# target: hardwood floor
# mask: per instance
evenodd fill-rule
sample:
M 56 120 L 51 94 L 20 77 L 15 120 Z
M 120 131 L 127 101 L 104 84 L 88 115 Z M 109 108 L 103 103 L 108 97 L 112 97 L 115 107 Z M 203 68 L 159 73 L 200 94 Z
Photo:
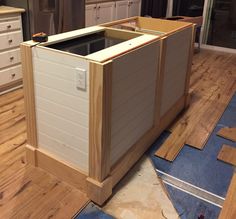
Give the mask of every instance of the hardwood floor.
M 156 153 L 156 155 L 170 161 L 174 160 L 182 148 L 186 144 L 198 149 L 203 149 L 204 146 L 218 121 L 228 104 L 236 90 L 236 55 L 209 51 L 203 49 L 200 53 L 194 56 L 190 86 L 191 96 L 190 105 L 188 109 L 180 115 L 170 128 L 171 134 Z
M 23 91 L 20 89 L 1 96 L 0 97 L 0 218 L 8 219 L 9 218 L 25 219 L 31 218 L 35 219 L 42 218 L 63 218 L 61 219 L 71 218 L 76 213 L 89 201 L 85 194 L 61 181 L 44 171 L 26 164 L 25 161 L 25 152 L 24 148 L 26 141 L 26 128 L 24 110 Z

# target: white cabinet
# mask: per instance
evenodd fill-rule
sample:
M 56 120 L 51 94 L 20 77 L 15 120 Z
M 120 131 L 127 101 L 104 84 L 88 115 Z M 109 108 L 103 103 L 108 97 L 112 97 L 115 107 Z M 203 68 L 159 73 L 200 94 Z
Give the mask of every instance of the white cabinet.
M 105 3 L 86 5 L 86 27 L 104 23 L 112 21 L 115 19 L 115 2 L 107 2 Z
M 141 0 L 132 0 L 130 2 L 129 0 L 129 5 L 128 12 L 129 10 L 128 14 L 128 17 L 138 16 L 140 15 L 141 7 Z
M 96 10 L 97 12 L 97 6 L 96 4 L 92 4 L 90 5 L 86 5 L 86 11 L 85 15 L 86 19 L 85 18 L 86 27 L 91 26 L 92 26 L 96 25 L 97 15 Z
M 116 17 L 115 15 L 116 20 L 125 19 L 123 18 L 128 18 L 129 16 L 129 1 L 125 0 L 126 1 L 117 1 L 116 4 Z
M 103 3 L 91 4 L 86 5 L 86 27 L 87 27 L 104 23 L 114 21 L 112 20 L 117 20 L 135 16 L 140 16 L 141 8 L 141 0 L 123 0 L 121 1 L 112 1 Z
M 14 87 L 22 82 L 21 62 L 20 51 L 19 45 L 23 40 L 21 20 L 21 13 L 25 10 L 21 9 L 17 9 L 9 7 L 2 6 L 0 9 L 0 93 L 4 91 Z

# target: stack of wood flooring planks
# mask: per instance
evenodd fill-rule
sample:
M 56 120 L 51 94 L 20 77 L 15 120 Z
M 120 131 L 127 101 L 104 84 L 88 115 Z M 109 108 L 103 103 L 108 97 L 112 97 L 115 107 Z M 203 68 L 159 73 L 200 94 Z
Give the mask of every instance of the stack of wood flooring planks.
M 200 54 L 195 55 L 192 68 L 192 73 L 190 82 L 191 98 L 189 108 L 179 116 L 169 129 L 171 134 L 161 147 L 157 150 L 156 155 L 169 161 L 173 161 L 185 144 L 187 144 L 198 149 L 203 149 L 210 135 L 224 111 L 236 90 L 236 69 L 235 65 L 236 61 L 236 55 L 232 54 L 220 53 L 219 52 L 213 53 L 204 49 Z
M 22 88 L 13 92 L 0 96 L 0 218 L 70 218 L 78 211 L 89 201 L 85 194 L 78 190 L 60 181 L 53 176 L 39 169 L 26 164 L 25 161 L 26 128 L 24 109 L 23 93 Z

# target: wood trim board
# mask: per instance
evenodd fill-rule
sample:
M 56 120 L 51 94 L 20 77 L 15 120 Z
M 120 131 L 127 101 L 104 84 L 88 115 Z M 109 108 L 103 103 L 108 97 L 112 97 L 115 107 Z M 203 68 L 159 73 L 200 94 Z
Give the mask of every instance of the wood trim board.
M 223 145 L 218 155 L 217 159 L 222 161 L 233 165 L 236 166 L 236 148 L 233 147 L 228 145 Z
M 223 207 L 219 216 L 219 219 L 235 219 L 236 217 L 236 183 L 236 172 L 234 172 L 226 197 L 225 201 L 224 202 Z
M 36 123 L 35 102 L 34 85 L 33 70 L 32 51 L 32 47 L 36 45 L 36 43 L 32 45 L 30 45 L 22 43 L 20 46 L 21 50 L 22 69 L 23 75 L 23 85 L 25 105 L 26 116 L 27 132 L 27 139 L 28 143 L 32 146 L 37 147 L 37 138 Z
M 98 63 L 90 63 L 90 84 L 89 121 L 89 177 L 98 181 L 101 182 L 107 177 L 110 172 L 110 157 L 111 135 L 111 115 L 112 83 L 112 62 L 108 62 L 107 64 L 102 65 Z
M 222 128 L 218 131 L 217 135 L 232 141 L 236 142 L 236 127 L 223 127 L 225 128 Z

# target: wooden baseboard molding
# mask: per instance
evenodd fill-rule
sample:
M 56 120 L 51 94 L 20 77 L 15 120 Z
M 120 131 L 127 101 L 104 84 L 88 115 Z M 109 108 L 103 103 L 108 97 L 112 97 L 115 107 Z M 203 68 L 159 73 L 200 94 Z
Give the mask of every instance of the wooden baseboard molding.
M 27 145 L 26 148 L 26 158 L 27 162 L 44 170 L 50 173 L 55 176 L 59 179 L 66 182 L 71 185 L 78 189 L 84 191 L 82 192 L 87 192 L 87 184 L 86 180 L 87 178 L 87 174 L 78 169 L 73 167 L 69 164 L 66 163 L 59 158 L 57 158 L 53 155 L 51 155 L 47 152 L 29 145 Z
M 112 194 L 112 178 L 110 177 L 107 178 L 102 182 L 101 183 L 89 177 L 87 179 L 87 193 L 88 197 L 96 203 L 100 205 L 102 205 Z

